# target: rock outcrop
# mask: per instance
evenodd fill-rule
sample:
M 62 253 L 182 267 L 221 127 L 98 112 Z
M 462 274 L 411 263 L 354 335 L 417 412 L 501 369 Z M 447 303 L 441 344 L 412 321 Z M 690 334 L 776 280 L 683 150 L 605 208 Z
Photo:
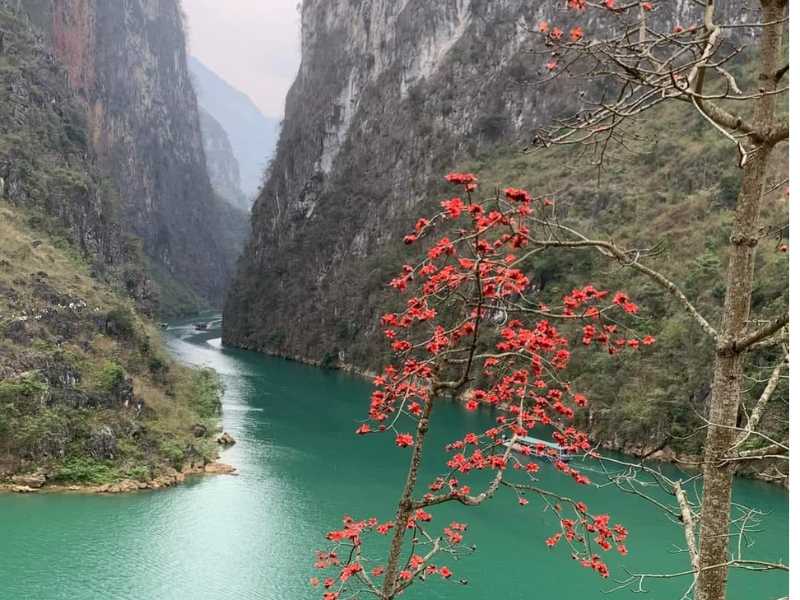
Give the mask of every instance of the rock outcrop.
M 236 444 L 236 441 L 230 433 L 224 431 L 217 439 L 217 443 L 223 446 L 231 446 Z

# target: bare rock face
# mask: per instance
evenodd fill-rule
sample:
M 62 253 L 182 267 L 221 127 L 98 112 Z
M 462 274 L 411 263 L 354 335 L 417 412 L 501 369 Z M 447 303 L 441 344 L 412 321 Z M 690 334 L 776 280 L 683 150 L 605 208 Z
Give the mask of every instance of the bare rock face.
M 110 426 L 104 426 L 91 432 L 87 445 L 89 454 L 94 458 L 98 460 L 108 460 L 113 459 L 117 451 L 117 438 L 115 433 Z
M 46 482 L 46 476 L 43 471 L 34 472 L 36 473 L 16 475 L 12 477 L 12 483 L 19 487 L 38 489 L 42 488 Z
M 205 465 L 204 472 L 207 474 L 221 474 L 236 475 L 237 473 L 235 468 L 230 465 L 222 463 L 216 462 Z
M 271 158 L 278 137 L 279 119 L 265 116 L 247 95 L 238 90 L 201 62 L 194 57 L 189 57 L 189 67 L 197 93 L 199 106 L 215 119 L 227 135 L 240 175 L 241 190 L 246 197 L 246 204 L 242 206 L 248 211 L 263 182 L 265 168 Z M 214 181 L 213 168 L 209 165 L 213 185 Z
M 236 441 L 230 433 L 226 432 L 220 435 L 217 439 L 217 443 L 224 446 L 231 446 L 237 443 Z
M 217 194 L 232 205 L 245 211 L 249 211 L 249 202 L 241 188 L 241 180 L 239 164 L 234 154 L 228 135 L 217 120 L 205 110 L 200 109 L 200 120 L 207 166 L 212 187 Z
M 231 208 L 214 194 L 206 168 L 197 102 L 188 71 L 184 31 L 179 0 L 127 0 L 118 3 L 101 0 L 44 0 L 39 2 L 21 3 L 0 0 L 14 10 L 23 10 L 42 31 L 57 61 L 66 71 L 66 81 L 79 100 L 76 113 L 87 126 L 89 134 L 79 141 L 94 153 L 98 168 L 111 178 L 119 198 L 120 223 L 125 232 L 142 239 L 144 252 L 167 272 L 215 304 L 220 305 L 246 230 L 246 213 Z

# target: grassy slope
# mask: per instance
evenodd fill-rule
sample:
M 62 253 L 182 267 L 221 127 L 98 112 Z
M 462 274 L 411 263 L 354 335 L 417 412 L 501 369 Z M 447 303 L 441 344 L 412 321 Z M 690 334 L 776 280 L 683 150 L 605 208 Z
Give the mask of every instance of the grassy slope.
M 508 152 L 491 155 L 465 166 L 479 175 L 484 193 L 496 186 L 525 187 L 537 194 L 557 194 L 564 221 L 592 236 L 609 238 L 626 247 L 645 248 L 660 244 L 661 253 L 648 262 L 678 284 L 715 324 L 723 298 L 727 246 L 740 175 L 736 165 L 736 149 L 682 106 L 664 106 L 650 122 L 632 130 L 641 140 L 633 144 L 635 154 L 618 148 L 611 150 L 601 172 L 590 166 L 590 156 L 582 156 L 573 148 L 556 148 L 528 155 Z M 691 319 L 653 283 L 590 252 L 568 253 L 559 250 L 540 257 L 530 266 L 545 301 L 554 303 L 571 288 L 590 282 L 608 289 L 625 289 L 643 305 L 639 332 L 655 334 L 658 345 L 646 352 L 614 359 L 592 353 L 581 357 L 573 374 L 575 382 L 592 393 L 592 429 L 596 438 L 633 452 L 652 448 L 666 441 L 678 451 L 697 452 L 704 436 L 702 432 L 685 438 L 699 427 L 709 389 L 712 347 Z M 768 195 L 764 217 L 767 228 L 757 259 L 754 315 L 777 316 L 788 301 L 788 256 L 779 250 L 782 235 L 773 233 L 788 222 L 788 207 L 783 185 Z M 776 435 L 786 434 L 789 390 L 783 384 L 771 403 L 766 425 Z M 778 185 L 788 172 L 786 147 L 777 150 L 772 180 Z M 768 354 L 754 357 L 751 376 L 763 379 L 774 357 Z M 763 386 L 753 383 L 746 400 L 751 404 Z
M 202 464 L 216 454 L 212 436 L 218 425 L 220 387 L 215 375 L 207 371 L 193 371 L 169 361 L 162 350 L 158 330 L 136 313 L 131 301 L 118 291 L 90 276 L 90 268 L 71 245 L 56 235 L 48 235 L 30 225 L 41 217 L 0 201 L 0 381 L 0 477 L 42 469 L 53 481 L 99 484 L 126 478 L 146 480 L 193 462 Z M 207 433 L 195 438 L 192 426 L 202 425 Z

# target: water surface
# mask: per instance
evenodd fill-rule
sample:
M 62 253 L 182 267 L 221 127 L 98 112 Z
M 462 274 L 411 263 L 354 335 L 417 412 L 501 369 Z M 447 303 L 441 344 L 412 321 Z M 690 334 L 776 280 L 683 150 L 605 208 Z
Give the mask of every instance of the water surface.
M 370 386 L 357 378 L 220 346 L 219 329 L 197 333 L 189 322 L 172 325 L 166 334 L 169 347 L 180 361 L 215 368 L 225 380 L 224 426 L 239 442 L 221 458 L 239 468 L 241 476 L 196 478 L 188 484 L 170 490 L 122 496 L 38 495 L 0 495 L 0 600 L 117 600 L 296 600 L 321 596 L 308 586 L 314 552 L 321 547 L 324 532 L 336 526 L 344 513 L 388 519 L 400 490 L 408 454 L 395 448 L 389 436 L 354 437 L 355 424 L 365 414 Z M 649 592 L 632 596 L 630 592 L 601 593 L 614 585 L 575 565 L 564 550 L 549 551 L 542 542 L 557 526 L 535 501 L 523 509 L 505 492 L 480 508 L 441 507 L 433 511 L 437 522 L 445 524 L 454 519 L 470 523 L 467 542 L 477 544 L 477 552 L 448 566 L 469 585 L 438 581 L 413 587 L 403 596 L 412 600 L 455 600 L 585 598 L 629 598 L 663 600 L 680 597 L 688 582 L 671 580 L 646 585 Z M 566 495 L 580 494 L 596 512 L 606 511 L 622 520 L 630 531 L 629 557 L 611 561 L 612 576 L 623 576 L 625 571 L 664 572 L 685 570 L 681 531 L 650 506 L 615 489 L 579 489 L 572 482 L 545 469 L 545 484 Z M 742 481 L 737 484 L 737 499 L 768 512 L 758 532 L 751 536 L 748 557 L 769 560 L 788 559 L 788 494 L 774 486 Z M 478 430 L 491 424 L 491 414 L 471 414 L 447 403 L 435 410 L 431 446 L 440 447 L 469 429 Z M 788 578 L 782 573 L 754 574 L 735 573 L 731 581 L 731 600 L 771 599 L 787 595 Z

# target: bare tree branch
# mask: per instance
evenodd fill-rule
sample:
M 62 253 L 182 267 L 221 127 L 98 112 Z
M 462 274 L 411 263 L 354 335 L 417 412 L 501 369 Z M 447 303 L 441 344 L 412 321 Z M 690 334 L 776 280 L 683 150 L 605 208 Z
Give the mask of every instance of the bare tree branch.
M 782 371 L 788 364 L 788 352 L 773 370 L 767 384 L 752 411 L 749 417 L 747 425 L 745 429 L 740 435 L 736 443 L 735 448 L 740 446 L 746 442 L 754 431 L 757 429 L 769 401 L 778 385 Z
M 681 512 L 681 519 L 683 524 L 684 534 L 688 549 L 693 570 L 698 574 L 701 568 L 697 549 L 694 522 L 692 511 L 680 481 L 675 484 L 674 492 Z
M 750 346 L 771 336 L 777 332 L 789 323 L 789 314 L 787 310 L 785 314 L 772 321 L 763 327 L 742 337 L 731 342 L 720 349 L 723 352 L 727 351 L 740 352 L 747 350 Z

